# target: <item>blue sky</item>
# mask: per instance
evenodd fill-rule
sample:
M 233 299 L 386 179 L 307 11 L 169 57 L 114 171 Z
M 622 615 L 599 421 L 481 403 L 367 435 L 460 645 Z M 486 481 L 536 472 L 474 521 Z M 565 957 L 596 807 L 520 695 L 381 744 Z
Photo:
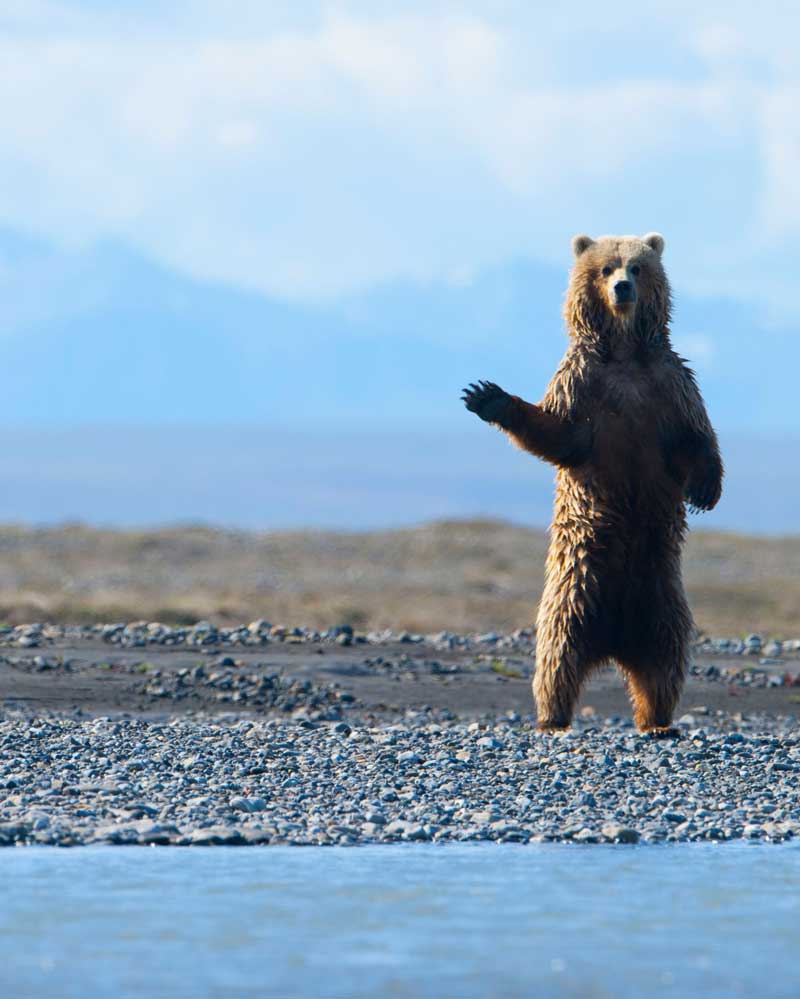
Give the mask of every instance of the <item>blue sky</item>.
M 0 223 L 71 248 L 111 237 L 180 272 L 298 300 L 336 296 L 395 280 L 466 282 L 482 270 L 520 256 L 562 266 L 571 233 L 665 231 L 675 285 L 693 293 L 741 298 L 778 313 L 795 312 L 793 238 L 800 215 L 800 125 L 796 111 L 800 74 L 800 10 L 790 3 L 687 3 L 619 5 L 574 2 L 545 11 L 528 3 L 309 3 L 216 2 L 114 3 L 18 0 L 0 3 L 2 138 L 0 142 Z
M 525 2 L 269 2 L 0 0 L 0 334 L 7 375 L 0 418 L 5 428 L 124 425 L 313 428 L 435 429 L 481 434 L 456 401 L 463 381 L 488 376 L 533 399 L 539 397 L 565 345 L 559 312 L 574 233 L 662 231 L 677 301 L 675 343 L 697 368 L 714 419 L 731 441 L 756 433 L 774 442 L 800 436 L 794 372 L 800 362 L 800 306 L 794 236 L 800 221 L 800 11 L 787 3 L 640 3 L 634 6 L 574 2 L 547 10 Z

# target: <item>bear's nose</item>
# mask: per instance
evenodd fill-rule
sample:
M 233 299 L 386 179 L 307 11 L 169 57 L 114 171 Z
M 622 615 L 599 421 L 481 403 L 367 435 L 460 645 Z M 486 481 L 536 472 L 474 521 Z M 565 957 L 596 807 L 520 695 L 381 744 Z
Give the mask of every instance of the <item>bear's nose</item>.
M 632 301 L 634 297 L 634 291 L 632 283 L 626 279 L 615 282 L 614 289 L 615 296 L 618 302 L 625 302 Z

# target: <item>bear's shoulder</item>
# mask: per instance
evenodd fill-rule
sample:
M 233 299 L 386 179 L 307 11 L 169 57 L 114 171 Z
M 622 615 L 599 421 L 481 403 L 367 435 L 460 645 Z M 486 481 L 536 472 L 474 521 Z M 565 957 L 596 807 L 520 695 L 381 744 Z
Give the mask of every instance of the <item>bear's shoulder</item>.
M 572 419 L 579 418 L 582 410 L 587 407 L 599 373 L 597 359 L 579 343 L 572 343 L 550 382 L 542 404 L 544 408 L 564 418 Z

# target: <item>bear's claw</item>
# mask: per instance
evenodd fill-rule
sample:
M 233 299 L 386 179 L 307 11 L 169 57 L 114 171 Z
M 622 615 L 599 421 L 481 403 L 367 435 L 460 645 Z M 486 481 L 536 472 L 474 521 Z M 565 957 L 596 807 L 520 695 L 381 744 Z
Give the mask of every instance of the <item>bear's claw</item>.
M 486 381 L 480 381 L 476 383 L 472 383 L 463 390 L 462 400 L 469 411 L 473 412 L 485 421 L 502 425 L 507 419 L 511 403 L 511 396 L 494 383 Z
M 651 739 L 676 739 L 681 738 L 682 733 L 679 729 L 673 726 L 656 726 L 645 730 L 642 734 Z
M 689 502 L 690 510 L 694 513 L 708 511 L 714 508 L 720 497 L 721 491 L 721 484 L 719 476 L 711 472 L 707 472 L 701 476 L 693 477 L 687 485 L 686 496 Z

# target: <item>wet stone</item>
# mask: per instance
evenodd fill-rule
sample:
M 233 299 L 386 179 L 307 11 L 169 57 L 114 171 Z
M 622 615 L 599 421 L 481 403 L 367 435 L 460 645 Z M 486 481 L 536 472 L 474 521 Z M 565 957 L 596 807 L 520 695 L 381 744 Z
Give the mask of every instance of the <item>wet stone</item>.
M 343 728 L 340 723 L 305 726 L 298 719 L 208 715 L 102 718 L 66 715 L 32 716 L 19 708 L 4 708 L 0 714 L 0 844 L 5 846 L 78 845 L 86 843 L 175 845 L 334 844 L 453 842 L 620 844 L 749 839 L 779 844 L 800 835 L 800 797 L 795 778 L 800 765 L 800 734 L 791 718 L 710 716 L 679 741 L 644 740 L 621 721 L 601 725 L 579 719 L 569 738 L 542 735 L 526 720 L 502 718 L 471 722 L 415 711 L 389 724 L 354 715 Z

